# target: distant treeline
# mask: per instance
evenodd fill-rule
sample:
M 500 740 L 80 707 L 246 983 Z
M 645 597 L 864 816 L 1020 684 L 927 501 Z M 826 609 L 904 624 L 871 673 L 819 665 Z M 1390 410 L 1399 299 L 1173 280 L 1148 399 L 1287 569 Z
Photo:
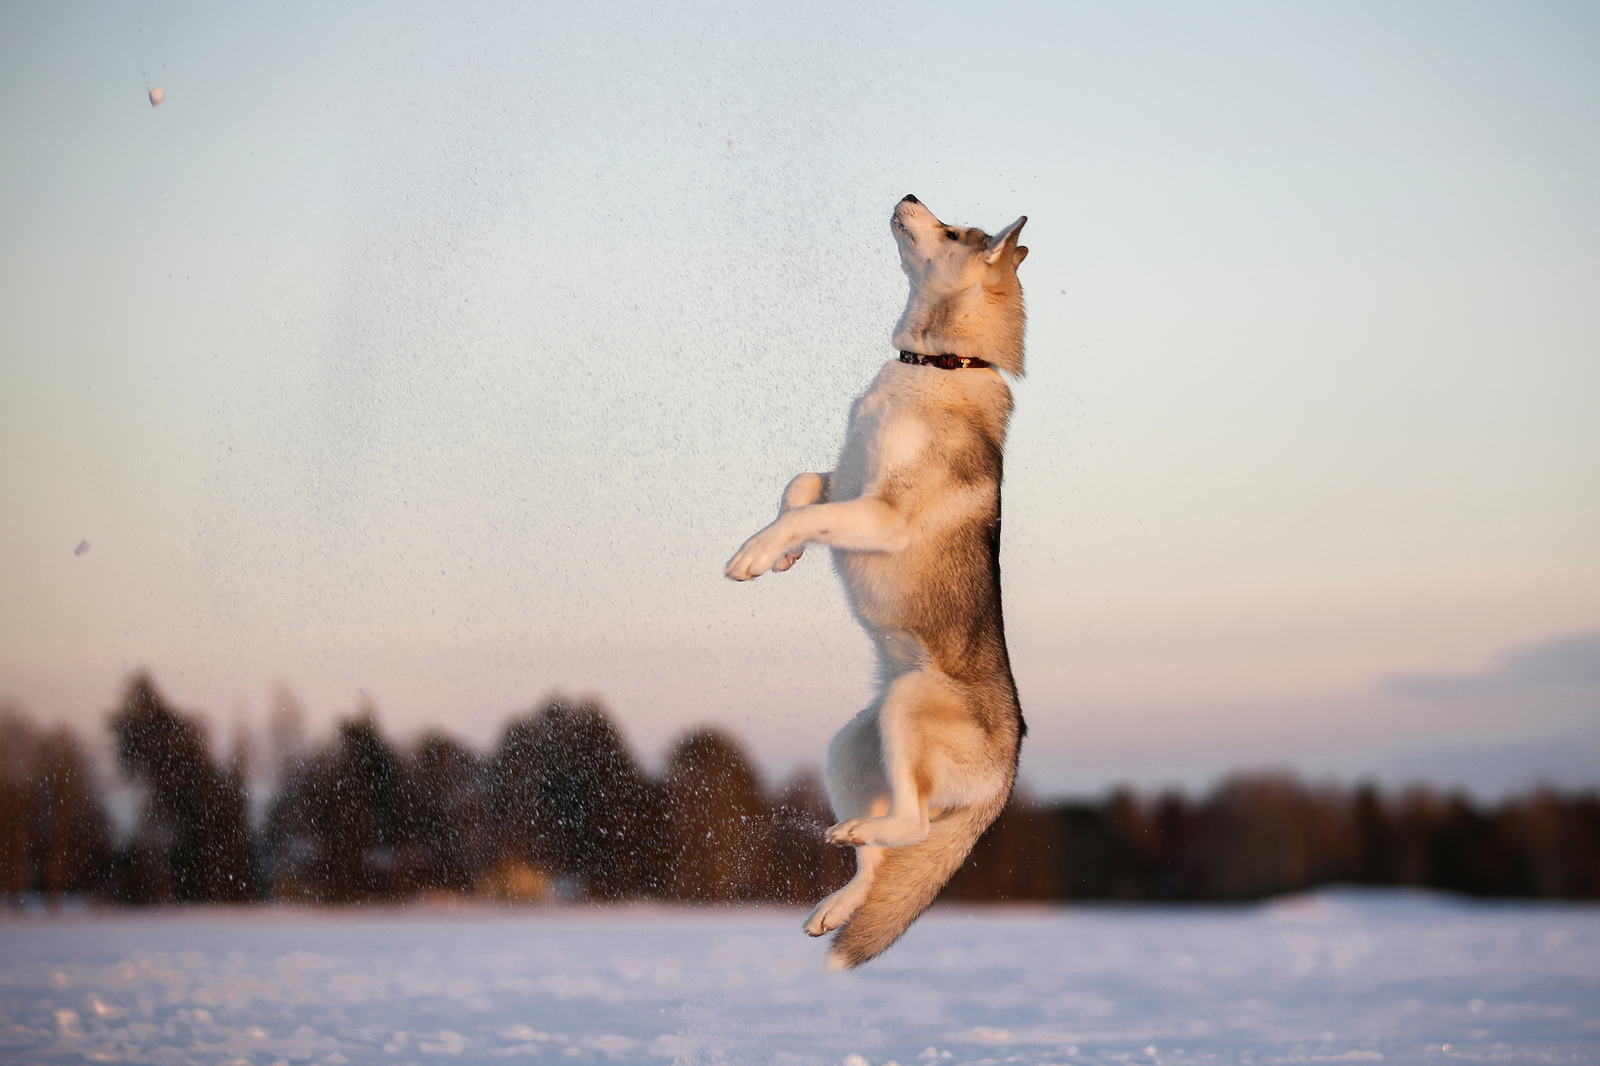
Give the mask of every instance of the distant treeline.
M 79 897 L 123 904 L 289 900 L 329 903 L 404 900 L 433 892 L 527 901 L 549 898 L 813 902 L 849 878 L 852 854 L 820 841 L 831 814 L 817 778 L 806 774 L 770 791 L 737 743 L 716 729 L 691 732 L 675 744 L 660 777 L 645 773 L 600 705 L 557 700 L 509 723 L 493 752 L 478 752 L 441 733 L 429 733 L 407 750 L 386 739 L 370 715 L 345 720 L 327 743 L 281 753 L 263 805 L 253 805 L 248 759 L 216 760 L 200 722 L 175 712 L 141 675 L 108 721 L 120 770 L 143 795 L 136 830 L 124 840 L 112 831 L 103 790 L 84 744 L 67 728 L 44 732 L 16 713 L 0 713 L 0 890 L 10 899 Z M 1243 900 L 1331 883 L 1423 886 L 1477 895 L 1600 899 L 1600 796 L 1542 791 L 1490 807 L 1420 788 L 1389 796 L 1372 787 L 1311 789 L 1285 776 L 1232 778 L 1198 802 L 1172 792 L 1149 800 L 1121 790 L 1099 803 L 1035 803 L 1018 798 L 979 844 L 945 895 L 960 900 Z

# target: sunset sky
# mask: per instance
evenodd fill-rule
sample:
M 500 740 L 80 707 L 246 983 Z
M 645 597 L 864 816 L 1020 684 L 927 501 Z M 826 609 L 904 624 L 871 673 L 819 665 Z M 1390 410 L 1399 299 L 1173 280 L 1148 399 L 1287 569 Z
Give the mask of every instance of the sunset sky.
M 784 5 L 674 4 L 4 5 L 0 31 L 0 702 L 98 734 L 132 671 L 145 667 L 176 706 L 208 715 L 222 740 L 295 700 L 316 734 L 367 703 L 398 737 L 437 726 L 479 744 L 552 692 L 599 695 L 648 760 L 694 724 L 724 724 L 774 773 L 821 762 L 829 735 L 870 698 L 870 658 L 823 552 L 745 586 L 720 576 L 728 555 L 771 516 L 790 476 L 831 465 L 850 402 L 884 361 L 905 290 L 887 220 L 895 201 L 913 192 L 946 221 L 994 229 L 1026 213 L 1027 363 L 1008 446 L 1003 560 L 1008 632 L 1030 731 L 1023 780 L 1037 794 L 1092 793 L 1115 781 L 1200 786 L 1238 767 L 1467 785 L 1487 794 L 1537 781 L 1600 785 L 1600 7 L 1591 4 L 971 5 L 803 3 Z

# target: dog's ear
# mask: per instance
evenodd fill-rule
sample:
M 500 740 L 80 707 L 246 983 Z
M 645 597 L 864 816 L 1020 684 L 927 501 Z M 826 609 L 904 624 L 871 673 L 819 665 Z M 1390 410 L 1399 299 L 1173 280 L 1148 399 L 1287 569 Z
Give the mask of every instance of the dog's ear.
M 1017 268 L 1028 255 L 1029 249 L 1025 246 L 1018 245 L 1015 249 L 1013 255 L 1012 267 L 1013 271 Z
M 1001 260 L 1002 256 L 1015 246 L 1021 230 L 1027 219 L 1024 215 L 988 239 L 987 250 L 984 257 L 985 264 L 993 265 Z

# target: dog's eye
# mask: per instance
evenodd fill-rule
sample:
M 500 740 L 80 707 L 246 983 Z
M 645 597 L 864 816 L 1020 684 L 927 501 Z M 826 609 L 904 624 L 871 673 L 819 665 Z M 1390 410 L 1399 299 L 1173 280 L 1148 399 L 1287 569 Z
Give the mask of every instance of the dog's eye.
M 959 234 L 953 229 L 945 229 L 945 235 L 948 240 L 954 241 L 959 239 Z

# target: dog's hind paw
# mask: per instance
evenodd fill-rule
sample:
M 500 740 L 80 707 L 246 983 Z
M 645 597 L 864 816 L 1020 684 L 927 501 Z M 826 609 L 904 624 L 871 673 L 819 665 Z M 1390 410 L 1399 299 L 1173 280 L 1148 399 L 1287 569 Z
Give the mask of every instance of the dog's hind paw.
M 827 897 L 818 904 L 804 925 L 804 930 L 809 936 L 820 937 L 842 925 L 850 919 L 859 907 L 864 893 L 851 891 L 853 883 Z
M 928 824 L 925 820 L 920 825 L 915 821 L 885 816 L 874 818 L 856 818 L 839 823 L 830 828 L 825 836 L 827 842 L 841 845 L 862 846 L 898 847 L 921 843 L 928 835 Z
M 866 825 L 872 819 L 858 818 L 838 823 L 829 828 L 825 836 L 825 842 L 850 846 L 860 846 L 867 843 L 866 834 Z

